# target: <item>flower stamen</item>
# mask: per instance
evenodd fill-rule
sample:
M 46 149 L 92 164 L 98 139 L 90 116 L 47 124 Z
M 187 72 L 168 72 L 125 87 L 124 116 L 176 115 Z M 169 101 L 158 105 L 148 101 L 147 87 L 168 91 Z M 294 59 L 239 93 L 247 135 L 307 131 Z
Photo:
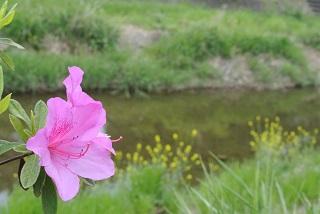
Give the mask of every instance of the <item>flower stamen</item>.
M 114 140 L 111 139 L 112 143 L 115 143 L 120 141 L 124 138 L 121 136 L 120 137 Z

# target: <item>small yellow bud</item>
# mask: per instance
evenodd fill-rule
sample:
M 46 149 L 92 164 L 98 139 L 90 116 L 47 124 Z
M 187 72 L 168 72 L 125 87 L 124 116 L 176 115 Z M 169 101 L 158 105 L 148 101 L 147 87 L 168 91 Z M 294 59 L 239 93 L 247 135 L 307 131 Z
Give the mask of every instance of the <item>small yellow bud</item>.
M 132 154 L 128 153 L 126 155 L 127 160 L 131 160 L 131 155 Z
M 171 151 L 171 147 L 168 143 L 165 147 L 165 151 L 170 152 Z
M 197 154 L 193 154 L 191 158 L 192 161 L 196 161 L 199 157 L 199 155 Z
M 141 151 L 142 147 L 142 144 L 140 143 L 139 142 L 136 146 L 137 151 Z
M 177 163 L 176 162 L 172 162 L 170 165 L 171 168 L 173 169 L 177 167 Z
M 161 138 L 160 135 L 155 135 L 155 139 L 154 137 L 156 143 L 160 143 L 161 142 Z
M 133 162 L 136 163 L 138 162 L 139 158 L 139 156 L 137 152 L 136 151 L 133 155 Z
M 173 133 L 172 137 L 174 140 L 178 140 L 179 137 L 177 133 Z
M 196 129 L 192 129 L 191 135 L 192 137 L 196 137 L 198 135 L 198 131 Z
M 187 180 L 192 180 L 193 176 L 190 174 L 189 173 L 186 177 Z
M 192 149 L 193 148 L 189 145 L 185 147 L 185 153 L 190 153 Z

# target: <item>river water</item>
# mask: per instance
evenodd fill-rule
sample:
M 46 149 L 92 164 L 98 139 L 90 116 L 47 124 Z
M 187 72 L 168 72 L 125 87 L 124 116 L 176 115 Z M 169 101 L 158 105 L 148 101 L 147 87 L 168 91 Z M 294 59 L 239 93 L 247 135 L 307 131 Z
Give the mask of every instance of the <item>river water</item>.
M 309 129 L 320 127 L 320 93 L 314 89 L 296 90 L 286 91 L 264 91 L 260 92 L 252 91 L 232 90 L 204 91 L 190 91 L 178 93 L 155 95 L 150 95 L 146 97 L 136 97 L 114 96 L 104 93 L 90 93 L 97 99 L 102 100 L 107 110 L 108 118 L 107 132 L 116 139 L 120 135 L 125 138 L 121 143 L 116 145 L 116 149 L 127 151 L 133 150 L 138 142 L 145 144 L 153 144 L 154 135 L 159 133 L 168 144 L 172 133 L 176 132 L 180 134 L 182 140 L 187 142 L 190 137 L 191 130 L 195 128 L 199 131 L 199 136 L 194 144 L 195 150 L 205 157 L 210 152 L 232 159 L 241 159 L 252 155 L 248 143 L 250 139 L 247 123 L 258 115 L 271 118 L 279 115 L 285 127 L 289 129 L 301 125 Z M 0 191 L 4 191 L 10 188 L 16 180 L 17 162 L 0 167 Z M 13 97 L 20 101 L 26 109 L 31 109 L 38 99 L 46 100 L 50 97 L 63 95 L 59 94 L 43 94 L 41 95 L 17 95 Z M 0 138 L 5 139 L 14 139 L 13 129 L 8 124 L 7 114 L 0 117 Z

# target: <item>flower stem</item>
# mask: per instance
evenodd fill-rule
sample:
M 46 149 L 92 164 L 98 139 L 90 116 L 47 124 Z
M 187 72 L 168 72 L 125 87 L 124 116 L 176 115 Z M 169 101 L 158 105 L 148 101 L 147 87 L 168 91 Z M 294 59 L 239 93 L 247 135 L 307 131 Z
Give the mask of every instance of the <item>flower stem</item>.
M 20 155 L 15 156 L 7 159 L 0 162 L 0 165 L 4 165 L 5 164 L 13 161 L 18 160 L 31 155 L 35 153 L 32 152 L 28 152 L 30 153 L 27 153 Z

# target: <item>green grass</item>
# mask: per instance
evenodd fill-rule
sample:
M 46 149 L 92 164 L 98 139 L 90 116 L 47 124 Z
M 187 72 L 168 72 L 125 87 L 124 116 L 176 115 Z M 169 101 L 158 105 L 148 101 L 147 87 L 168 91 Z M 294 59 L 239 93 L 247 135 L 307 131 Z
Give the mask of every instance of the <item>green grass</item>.
M 137 169 L 133 168 L 124 175 L 117 175 L 113 181 L 98 185 L 92 189 L 86 189 L 75 199 L 68 203 L 59 202 L 59 208 L 58 213 L 100 213 L 104 212 L 111 213 L 156 213 L 160 212 L 169 213 L 270 213 L 294 213 L 301 211 L 308 213 L 316 213 L 320 211 L 319 196 L 320 174 L 320 160 L 317 149 L 316 151 L 308 151 L 293 158 L 278 159 L 265 156 L 240 163 L 235 163 L 227 165 L 222 164 L 221 170 L 217 172 L 205 171 L 204 176 L 197 186 L 179 185 L 176 180 L 168 179 L 164 168 L 151 166 Z M 31 191 L 25 192 L 19 188 L 14 190 L 9 199 L 7 206 L 2 208 L 2 213 L 41 213 L 41 207 L 40 200 L 34 198 Z
M 159 167 L 150 166 L 139 170 L 133 170 L 124 175 L 117 175 L 117 181 L 101 184 L 91 189 L 83 190 L 85 194 L 82 194 L 69 203 L 64 203 L 60 201 L 58 207 L 58 213 L 120 213 L 155 213 L 158 211 L 164 211 L 165 207 L 168 209 L 175 209 L 174 199 L 172 191 L 174 185 L 172 182 L 172 187 L 166 179 L 163 168 Z M 16 189 L 11 196 L 11 198 L 7 208 L 8 213 L 42 213 L 40 200 L 34 197 L 31 191 L 25 192 L 19 189 Z M 5 208 L 4 208 L 1 213 L 6 213 Z
M 318 151 L 307 151 L 306 153 L 298 155 L 291 159 L 277 159 L 272 156 L 265 155 L 256 159 L 239 164 L 235 163 L 229 166 L 223 164 L 223 169 L 222 173 L 205 173 L 205 179 L 203 179 L 198 187 L 194 188 L 188 188 L 186 193 L 180 193 L 180 208 L 186 213 L 191 210 L 196 213 L 293 213 L 318 213 L 320 210 L 319 197 L 320 197 L 319 190 L 320 181 L 319 166 L 320 160 L 318 155 Z
M 287 77 L 296 85 L 309 86 L 319 84 L 314 72 L 310 72 L 307 57 L 304 53 L 304 45 L 319 49 L 319 17 L 308 15 L 295 16 L 291 15 L 282 15 L 271 12 L 263 12 L 259 13 L 250 11 L 218 10 L 199 5 L 193 5 L 186 3 L 162 3 L 158 1 L 107 1 L 97 0 L 89 2 L 67 1 L 54 1 L 24 0 L 19 2 L 16 18 L 11 26 L 5 29 L 4 34 L 22 44 L 28 49 L 23 53 L 13 53 L 14 61 L 17 66 L 16 74 L 7 74 L 7 90 L 23 91 L 58 90 L 67 65 L 80 65 L 92 74 L 86 84 L 87 89 L 112 89 L 120 91 L 132 92 L 141 90 L 146 91 L 153 91 L 178 89 L 208 86 L 203 82 L 220 81 L 221 71 L 214 68 L 209 64 L 210 59 L 220 56 L 231 60 L 235 55 L 247 55 L 250 61 L 266 53 L 274 59 L 284 59 L 288 61 L 288 65 L 278 71 L 280 76 Z M 163 33 L 161 39 L 138 52 L 131 51 L 118 45 L 122 27 L 132 25 L 148 30 L 156 30 Z M 250 67 L 259 69 L 266 67 L 266 72 L 252 71 L 258 83 L 270 84 L 277 78 L 267 74 L 273 71 L 266 65 Z M 55 38 L 59 44 L 65 44 L 69 49 L 62 54 L 47 53 L 46 46 L 50 46 Z

